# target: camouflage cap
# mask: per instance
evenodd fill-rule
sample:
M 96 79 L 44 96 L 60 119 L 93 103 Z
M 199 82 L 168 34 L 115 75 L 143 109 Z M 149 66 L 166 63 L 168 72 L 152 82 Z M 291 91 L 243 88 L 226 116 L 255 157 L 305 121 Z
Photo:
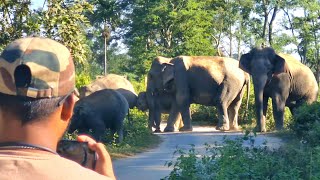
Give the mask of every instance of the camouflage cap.
M 43 98 L 58 97 L 67 95 L 75 89 L 75 74 L 74 65 L 70 51 L 63 45 L 53 40 L 47 38 L 33 37 L 29 37 L 16 40 L 9 44 L 4 50 L 0 56 L 0 92 L 5 94 L 37 98 Z

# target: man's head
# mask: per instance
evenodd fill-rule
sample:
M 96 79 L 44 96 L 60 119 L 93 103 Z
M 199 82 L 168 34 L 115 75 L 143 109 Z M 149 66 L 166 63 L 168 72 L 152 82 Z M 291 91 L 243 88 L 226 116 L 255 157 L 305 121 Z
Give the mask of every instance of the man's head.
M 35 37 L 29 37 L 16 40 L 9 44 L 4 50 L 0 56 L 0 107 L 3 111 L 10 112 L 15 115 L 20 120 L 22 124 L 26 124 L 32 121 L 38 120 L 49 115 L 65 102 L 64 101 L 72 94 L 75 88 L 75 72 L 72 57 L 68 49 L 63 45 L 51 39 Z

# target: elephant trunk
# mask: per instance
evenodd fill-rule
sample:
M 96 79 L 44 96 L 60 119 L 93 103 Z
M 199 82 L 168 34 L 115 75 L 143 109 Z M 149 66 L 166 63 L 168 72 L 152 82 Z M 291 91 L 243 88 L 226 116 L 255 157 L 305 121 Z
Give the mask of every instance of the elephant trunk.
M 159 104 L 158 105 L 157 100 L 158 96 L 154 95 L 151 94 L 153 93 L 147 92 L 147 97 L 149 112 L 149 116 L 148 127 L 151 129 L 153 126 L 156 130 L 154 131 L 159 132 L 160 130 L 161 114 Z
M 266 131 L 265 122 L 265 116 L 263 111 L 264 109 L 264 89 L 267 81 L 267 77 L 259 77 L 255 78 L 255 77 L 253 78 L 255 97 L 256 114 L 257 120 L 257 125 L 256 130 L 261 132 L 265 132 Z

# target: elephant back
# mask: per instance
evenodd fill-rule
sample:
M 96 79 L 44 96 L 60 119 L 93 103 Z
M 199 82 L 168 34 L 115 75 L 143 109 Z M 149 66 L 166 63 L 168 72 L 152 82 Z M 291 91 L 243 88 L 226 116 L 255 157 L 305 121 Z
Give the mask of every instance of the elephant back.
M 132 84 L 123 76 L 115 74 L 109 74 L 106 76 L 104 76 L 96 80 L 90 84 L 80 88 L 80 97 L 84 97 L 94 92 L 105 89 L 111 89 L 116 90 L 124 96 L 129 104 L 130 108 L 132 108 L 136 105 L 137 95 Z

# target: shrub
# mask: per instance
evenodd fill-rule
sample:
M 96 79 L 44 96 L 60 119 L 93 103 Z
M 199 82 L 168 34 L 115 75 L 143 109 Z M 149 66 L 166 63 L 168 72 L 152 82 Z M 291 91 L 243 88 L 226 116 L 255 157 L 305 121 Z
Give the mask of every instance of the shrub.
M 313 146 L 315 145 L 319 145 L 320 143 L 320 103 L 318 102 L 314 102 L 313 104 L 309 105 L 306 104 L 297 109 L 294 116 L 293 120 L 290 126 L 290 127 L 296 134 L 296 135 L 304 141 Z
M 191 114 L 192 118 L 192 121 L 202 122 L 206 122 L 211 125 L 217 125 L 218 121 L 218 117 L 216 107 L 200 105 L 198 104 L 191 104 L 190 109 Z
M 200 153 L 195 151 L 195 147 L 191 145 L 191 149 L 187 150 L 178 149 L 175 153 L 180 154 L 176 160 L 167 162 L 167 167 L 173 167 L 173 169 L 169 175 L 163 178 L 169 180 L 184 180 L 182 179 L 194 180 L 198 179 L 204 180 L 227 179 L 309 179 L 320 179 L 320 148 L 311 148 L 302 144 L 300 147 L 292 146 L 285 146 L 277 150 L 271 150 L 266 147 L 257 147 L 252 144 L 248 147 L 243 147 L 243 139 L 240 138 L 235 140 L 225 139 L 222 147 L 221 144 L 216 144 L 212 145 L 206 144 L 206 148 L 205 153 Z

